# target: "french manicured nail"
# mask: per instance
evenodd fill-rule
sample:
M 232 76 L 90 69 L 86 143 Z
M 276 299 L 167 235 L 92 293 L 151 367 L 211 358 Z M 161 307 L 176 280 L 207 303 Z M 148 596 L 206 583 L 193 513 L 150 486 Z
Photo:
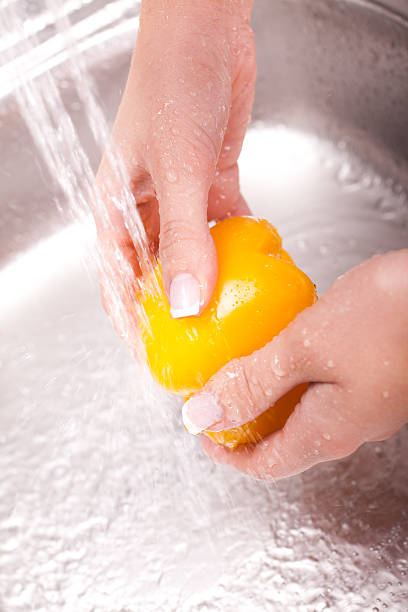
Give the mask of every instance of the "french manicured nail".
M 186 428 L 192 435 L 197 435 L 206 430 L 211 430 L 212 426 L 224 417 L 224 411 L 212 395 L 204 392 L 192 398 L 185 403 L 182 410 L 183 421 Z
M 196 315 L 199 313 L 200 301 L 200 289 L 199 284 L 195 277 L 188 273 L 180 273 L 172 281 L 170 287 L 170 310 L 172 318 L 181 318 Z

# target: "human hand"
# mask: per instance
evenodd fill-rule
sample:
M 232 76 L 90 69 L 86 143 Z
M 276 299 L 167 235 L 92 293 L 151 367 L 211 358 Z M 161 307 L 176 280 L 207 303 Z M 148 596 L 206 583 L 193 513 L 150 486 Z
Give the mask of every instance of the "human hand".
M 113 148 L 120 153 L 130 180 L 130 187 L 147 233 L 151 251 L 160 255 L 165 287 L 173 317 L 193 315 L 203 310 L 211 297 L 217 276 L 216 252 L 208 228 L 208 221 L 232 215 L 248 214 L 249 210 L 239 190 L 237 162 L 253 102 L 256 67 L 252 32 L 248 24 L 252 0 L 231 0 L 227 3 L 216 0 L 143 0 L 139 32 L 127 84 L 112 133 Z M 105 154 L 97 174 L 97 189 L 102 198 L 109 217 L 108 224 L 95 212 L 103 258 L 111 266 L 103 283 L 112 282 L 126 308 L 130 312 L 135 298 L 116 271 L 118 249 L 137 277 L 141 273 L 137 254 L 122 214 L 115 203 L 120 197 L 122 187 L 111 164 L 109 156 Z M 109 298 L 109 291 L 102 287 L 106 308 L 115 322 L 115 309 Z
M 219 446 L 206 437 L 202 440 L 204 449 L 216 463 L 228 464 L 258 479 L 276 480 L 299 473 L 318 463 L 347 456 L 365 442 L 383 440 L 394 434 L 408 419 L 408 249 L 375 257 L 356 267 L 338 279 L 316 304 L 300 313 L 294 321 L 271 342 L 251 355 L 229 363 L 216 374 L 201 391 L 186 403 L 183 409 L 186 424 L 192 423 L 203 430 L 218 431 L 240 425 L 251 420 L 263 412 L 280 397 L 300 383 L 309 382 L 309 387 L 282 430 L 272 434 L 254 447 L 231 451 Z

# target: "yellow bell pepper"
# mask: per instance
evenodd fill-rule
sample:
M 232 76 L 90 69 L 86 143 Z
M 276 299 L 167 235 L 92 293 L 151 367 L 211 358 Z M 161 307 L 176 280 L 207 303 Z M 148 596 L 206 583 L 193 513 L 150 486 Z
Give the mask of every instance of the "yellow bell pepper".
M 250 217 L 232 217 L 217 223 L 211 230 L 218 257 L 218 278 L 212 299 L 201 316 L 176 319 L 171 318 L 168 302 L 164 292 L 160 264 L 154 269 L 160 295 L 153 291 L 153 279 L 147 279 L 141 300 L 147 320 L 142 325 L 142 336 L 145 345 L 148 364 L 156 380 L 167 389 L 186 398 L 203 387 L 210 377 L 229 361 L 249 354 L 265 345 L 292 321 L 300 311 L 314 303 L 316 299 L 315 287 L 309 278 L 295 266 L 291 258 L 282 248 L 281 239 L 274 227 L 266 221 Z M 307 386 L 301 384 L 279 400 L 257 419 L 240 427 L 217 433 L 205 432 L 216 442 L 230 448 L 257 441 L 283 426 Z

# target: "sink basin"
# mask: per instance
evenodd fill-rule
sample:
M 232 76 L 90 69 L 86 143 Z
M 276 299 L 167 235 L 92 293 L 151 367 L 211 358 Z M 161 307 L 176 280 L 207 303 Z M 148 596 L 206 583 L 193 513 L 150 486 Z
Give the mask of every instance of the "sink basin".
M 0 475 L 0 611 L 95 612 L 287 611 L 306 612 L 373 610 L 408 610 L 408 434 L 406 428 L 385 442 L 365 445 L 348 459 L 320 465 L 302 475 L 274 484 L 259 483 L 231 470 L 215 466 L 201 453 L 200 442 L 182 429 L 179 402 L 155 387 L 114 333 L 100 303 L 94 264 L 91 257 L 93 235 L 88 223 L 78 223 L 50 164 L 44 162 L 30 107 L 23 108 L 15 92 L 18 80 L 9 66 L 22 56 L 28 79 L 39 81 L 50 68 L 93 169 L 102 153 L 90 131 L 88 118 L 75 87 L 71 64 L 48 12 L 33 13 L 21 2 L 26 32 L 36 32 L 36 43 L 30 48 L 9 44 L 7 60 L 0 69 L 3 87 L 0 103 L 1 216 L 0 223 Z M 242 189 L 255 214 L 266 217 L 276 225 L 296 263 L 313 278 L 321 295 L 338 275 L 375 253 L 408 246 L 408 13 L 406 1 L 256 0 L 253 17 L 259 67 L 254 113 L 240 161 Z M 138 3 L 116 0 L 108 4 L 98 1 L 64 5 L 108 122 L 112 122 L 122 92 L 137 28 Z

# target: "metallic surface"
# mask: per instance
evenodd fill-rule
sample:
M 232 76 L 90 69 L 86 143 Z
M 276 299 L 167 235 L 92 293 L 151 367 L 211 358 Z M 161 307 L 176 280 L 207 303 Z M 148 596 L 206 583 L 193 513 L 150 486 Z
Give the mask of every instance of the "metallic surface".
M 66 226 L 53 201 L 60 196 L 29 136 L 11 95 L 1 102 L 0 339 L 0 612 L 36 610 L 76 612 L 239 611 L 407 610 L 408 606 L 408 439 L 406 429 L 384 443 L 366 445 L 348 459 L 317 467 L 307 473 L 275 485 L 265 485 L 211 464 L 200 451 L 200 444 L 181 427 L 178 404 L 153 387 L 116 337 L 100 305 L 97 282 L 82 262 L 88 236 L 75 225 Z M 405 3 L 389 3 L 399 14 L 384 10 L 388 3 L 282 0 L 257 0 L 254 16 L 260 70 L 253 123 L 241 159 L 242 188 L 255 213 L 267 216 L 278 228 L 289 251 L 323 291 L 337 275 L 374 253 L 408 246 L 408 79 L 408 24 L 402 19 Z M 113 118 L 126 75 L 134 35 L 129 32 L 87 50 L 87 59 L 109 119 Z M 89 139 L 87 120 L 60 65 L 55 71 L 68 109 L 95 164 L 99 155 Z

